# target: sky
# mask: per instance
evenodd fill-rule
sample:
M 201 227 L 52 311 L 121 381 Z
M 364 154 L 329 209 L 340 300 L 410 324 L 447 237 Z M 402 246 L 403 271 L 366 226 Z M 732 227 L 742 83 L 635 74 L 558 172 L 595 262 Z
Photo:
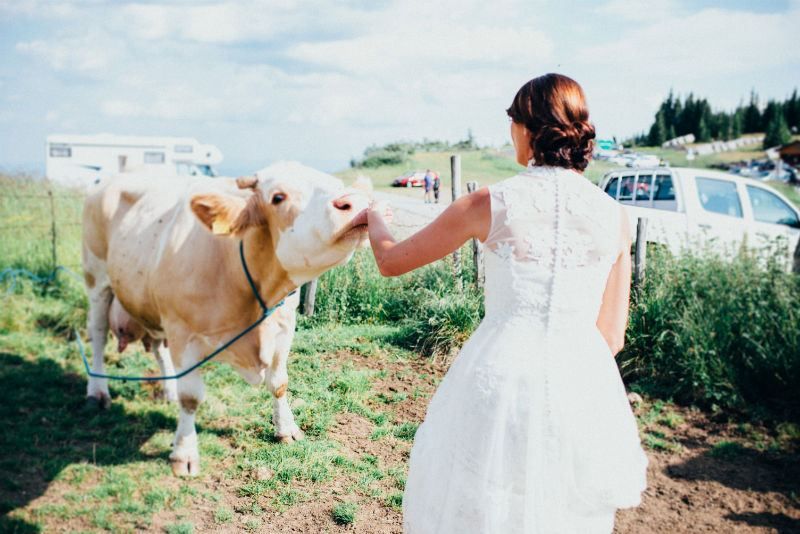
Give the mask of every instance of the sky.
M 732 109 L 755 88 L 761 99 L 784 98 L 800 85 L 800 48 L 795 41 L 800 23 L 800 0 L 723 1 L 673 0 L 628 1 L 460 0 L 455 1 L 321 0 L 112 2 L 100 0 L 0 0 L 0 170 L 44 174 L 45 137 L 52 133 L 190 136 L 219 147 L 226 157 L 219 169 L 228 175 L 246 174 L 278 160 L 297 160 L 329 172 L 343 169 L 369 145 L 426 138 L 458 141 L 471 130 L 479 144 L 499 146 L 508 141 L 508 121 L 504 111 L 523 82 L 550 71 L 571 76 L 582 85 L 600 138 L 625 137 L 648 128 L 657 107 L 671 89 L 682 96 L 690 92 L 708 98 L 715 109 Z

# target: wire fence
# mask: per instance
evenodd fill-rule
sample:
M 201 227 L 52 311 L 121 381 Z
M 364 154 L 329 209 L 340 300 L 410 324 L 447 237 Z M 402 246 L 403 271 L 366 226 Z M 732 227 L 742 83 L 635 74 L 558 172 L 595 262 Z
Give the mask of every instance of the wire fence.
M 59 265 L 80 273 L 81 267 L 81 214 L 84 194 L 51 189 L 46 183 L 32 181 L 23 183 L 15 182 L 12 188 L 8 182 L 0 183 L 3 187 L 0 191 L 0 268 L 26 268 L 39 273 L 54 272 Z

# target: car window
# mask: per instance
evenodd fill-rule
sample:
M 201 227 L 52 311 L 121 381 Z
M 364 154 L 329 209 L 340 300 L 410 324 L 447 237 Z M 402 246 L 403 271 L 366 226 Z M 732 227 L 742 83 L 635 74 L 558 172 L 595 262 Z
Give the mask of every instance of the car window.
M 800 221 L 796 212 L 786 203 L 776 195 L 764 189 L 748 185 L 747 189 L 753 211 L 753 216 L 756 221 L 775 224 L 781 224 L 796 228 L 800 228 Z
M 654 194 L 654 200 L 658 201 L 675 200 L 675 193 L 673 181 L 671 175 L 656 175 Z
M 621 179 L 618 200 L 630 200 L 632 199 L 635 182 L 635 176 L 623 176 Z
M 652 185 L 653 175 L 639 175 L 637 180 L 636 187 L 636 192 L 635 201 L 649 201 L 652 190 Z
M 699 199 L 704 210 L 729 216 L 742 218 L 742 209 L 735 181 L 697 177 L 696 180 Z
M 618 190 L 619 182 L 618 177 L 613 177 L 606 186 L 605 191 L 608 195 L 615 199 L 616 199 Z

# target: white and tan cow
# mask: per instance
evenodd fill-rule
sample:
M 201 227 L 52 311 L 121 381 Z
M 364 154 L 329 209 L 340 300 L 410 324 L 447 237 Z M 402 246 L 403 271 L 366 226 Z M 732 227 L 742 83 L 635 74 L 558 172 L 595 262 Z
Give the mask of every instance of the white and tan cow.
M 86 199 L 83 218 L 83 261 L 89 300 L 89 332 L 92 342 L 94 372 L 104 373 L 103 352 L 109 330 L 109 313 L 113 298 L 154 341 L 154 352 L 165 375 L 184 370 L 259 319 L 261 311 L 240 262 L 239 243 L 243 243 L 246 262 L 262 300 L 271 308 L 303 283 L 348 260 L 365 237 L 365 227 L 356 216 L 369 204 L 365 191 L 345 188 L 340 180 L 296 163 L 279 163 L 265 169 L 248 179 L 157 179 L 126 175 L 100 184 Z M 295 311 L 300 297 L 295 293 L 262 324 L 247 334 L 216 359 L 230 363 L 250 384 L 266 384 L 274 396 L 273 415 L 276 437 L 285 442 L 303 438 L 287 403 L 287 358 L 295 327 Z M 199 370 L 165 384 L 169 398 L 171 383 L 176 382 L 180 413 L 171 461 L 176 475 L 194 475 L 200 470 L 194 416 L 204 397 L 204 385 Z M 87 394 L 90 400 L 106 407 L 110 401 L 107 380 L 90 377 Z

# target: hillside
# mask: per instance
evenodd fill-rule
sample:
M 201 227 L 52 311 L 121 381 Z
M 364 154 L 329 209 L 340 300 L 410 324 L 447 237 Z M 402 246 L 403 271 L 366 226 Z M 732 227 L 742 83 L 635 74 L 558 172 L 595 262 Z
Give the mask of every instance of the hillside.
M 450 184 L 450 154 L 457 154 L 461 155 L 462 171 L 462 185 L 466 191 L 466 182 L 474 180 L 480 185 L 490 185 L 519 172 L 523 168 L 514 161 L 512 149 L 487 149 L 476 150 L 432 152 L 418 151 L 411 155 L 406 163 L 398 165 L 387 165 L 374 168 L 350 168 L 334 173 L 348 183 L 361 174 L 371 178 L 376 189 L 421 198 L 422 194 L 419 188 L 392 188 L 390 182 L 407 171 L 431 169 L 440 175 L 445 196 L 449 198 Z M 634 148 L 638 152 L 657 155 L 673 167 L 687 167 L 712 168 L 716 165 L 743 160 L 760 159 L 765 157 L 764 151 L 759 148 L 698 156 L 692 161 L 686 160 L 686 153 L 681 151 L 644 146 Z M 585 173 L 586 177 L 595 183 L 599 182 L 606 173 L 619 167 L 606 161 L 592 161 Z M 800 190 L 782 182 L 769 181 L 769 185 L 780 191 L 796 205 L 800 206 Z
M 372 179 L 376 189 L 415 196 L 421 196 L 419 189 L 391 188 L 391 181 L 409 170 L 423 170 L 430 169 L 440 174 L 443 190 L 450 191 L 450 155 L 455 154 L 461 155 L 462 175 L 462 184 L 475 180 L 481 185 L 489 185 L 514 175 L 523 169 L 515 162 L 511 147 L 506 149 L 486 149 L 467 151 L 427 152 L 419 151 L 411 155 L 408 162 L 398 165 L 388 165 L 375 168 L 350 168 L 334 174 L 348 182 L 360 175 L 365 175 Z M 605 162 L 593 162 L 585 173 L 592 181 L 598 182 L 603 175 L 615 167 Z

